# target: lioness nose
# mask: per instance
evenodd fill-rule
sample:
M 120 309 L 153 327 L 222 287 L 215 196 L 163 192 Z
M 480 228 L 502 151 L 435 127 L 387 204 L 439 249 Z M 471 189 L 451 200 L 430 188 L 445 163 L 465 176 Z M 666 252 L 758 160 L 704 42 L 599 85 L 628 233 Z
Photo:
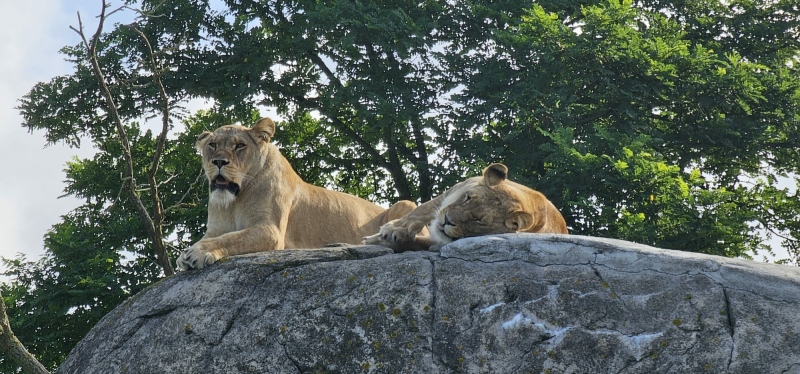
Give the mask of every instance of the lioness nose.
M 219 168 L 221 168 L 229 163 L 227 160 L 217 159 L 216 160 L 212 160 L 212 164 L 216 165 Z

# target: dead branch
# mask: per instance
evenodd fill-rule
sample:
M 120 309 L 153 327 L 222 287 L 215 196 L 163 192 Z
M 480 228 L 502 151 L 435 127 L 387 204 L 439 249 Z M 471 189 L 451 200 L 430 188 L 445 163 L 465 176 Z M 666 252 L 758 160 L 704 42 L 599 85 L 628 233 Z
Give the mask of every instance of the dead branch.
M 151 167 L 148 173 L 148 179 L 150 184 L 151 194 L 151 200 L 153 207 L 154 223 L 156 231 L 160 233 L 163 232 L 164 209 L 158 191 L 158 185 L 156 178 L 165 146 L 167 135 L 169 130 L 170 116 L 170 102 L 161 78 L 162 72 L 155 60 L 155 56 L 150 41 L 143 32 L 134 26 L 131 25 L 128 27 L 138 34 L 143 40 L 149 53 L 149 61 L 151 69 L 153 73 L 153 82 L 158 89 L 161 103 L 162 127 L 157 139 L 156 149 L 153 156 Z M 160 262 L 165 262 L 171 265 L 169 258 L 166 252 L 166 247 L 161 251 L 156 251 Z
M 97 79 L 101 93 L 105 100 L 107 109 L 113 121 L 120 139 L 127 174 L 123 181 L 126 192 L 132 203 L 138 215 L 142 221 L 154 246 L 160 265 L 167 276 L 174 275 L 174 269 L 169 259 L 162 235 L 162 228 L 163 212 L 157 193 L 153 193 L 155 219 L 148 213 L 147 209 L 137 194 L 132 155 L 128 138 L 115 101 L 108 86 L 107 81 L 99 63 L 97 55 L 97 45 L 107 16 L 123 8 L 119 8 L 106 15 L 108 4 L 103 0 L 101 13 L 99 16 L 98 27 L 91 39 L 87 41 L 80 14 L 78 13 L 79 28 L 69 27 L 80 36 L 87 53 L 87 57 L 92 67 L 94 74 Z M 154 170 L 147 174 L 154 189 L 156 185 L 152 178 L 155 174 Z M 168 100 L 167 103 L 167 113 L 164 117 L 165 127 L 168 127 Z M 158 150 L 156 157 L 160 158 L 162 153 Z M 163 150 L 163 140 L 159 140 L 160 146 Z M 154 161 L 154 167 L 158 168 L 158 162 Z M 163 93 L 163 84 L 160 88 Z M 166 129 L 163 133 L 165 138 Z

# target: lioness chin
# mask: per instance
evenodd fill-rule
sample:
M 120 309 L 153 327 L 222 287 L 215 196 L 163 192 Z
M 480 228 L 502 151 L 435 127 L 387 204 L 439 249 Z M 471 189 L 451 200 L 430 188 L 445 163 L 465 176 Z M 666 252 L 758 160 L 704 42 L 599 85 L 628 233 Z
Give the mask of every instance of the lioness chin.
M 416 206 L 412 201 L 401 201 L 387 209 L 357 197 L 311 185 L 301 179 L 271 141 L 276 129 L 272 120 L 264 117 L 251 128 L 235 125 L 222 126 L 213 132 L 204 132 L 198 138 L 196 147 L 202 154 L 202 164 L 209 183 L 209 197 L 207 230 L 202 239 L 183 252 L 176 261 L 179 270 L 201 269 L 227 256 L 289 248 L 318 248 L 330 243 L 360 244 L 364 236 L 375 232 L 387 221 L 401 217 Z
M 482 176 L 469 178 L 455 185 L 437 197 L 419 206 L 400 219 L 390 221 L 381 227 L 378 233 L 364 238 L 364 244 L 375 244 L 387 246 L 398 252 L 409 250 L 426 250 L 433 246 L 446 244 L 461 238 L 496 234 L 522 232 L 568 234 L 568 230 L 564 219 L 554 205 L 541 193 L 507 179 L 508 168 L 502 164 L 493 164 L 484 169 Z M 418 235 L 427 226 L 430 236 Z

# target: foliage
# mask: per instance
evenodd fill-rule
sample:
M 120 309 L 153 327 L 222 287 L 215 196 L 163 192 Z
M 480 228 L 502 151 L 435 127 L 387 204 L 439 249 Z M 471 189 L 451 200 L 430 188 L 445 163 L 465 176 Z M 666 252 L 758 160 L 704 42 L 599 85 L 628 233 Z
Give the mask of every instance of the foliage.
M 133 28 L 121 24 L 101 35 L 98 55 L 130 137 L 137 172 L 147 170 L 157 139 L 135 121 L 159 113 L 158 93 L 151 83 L 153 72 L 139 67 L 149 55 L 135 29 L 147 35 L 165 68 L 162 78 L 171 104 L 192 97 L 210 99 L 215 107 L 185 119 L 166 145 L 165 163 L 157 176 L 167 209 L 162 232 L 174 249 L 191 244 L 203 232 L 206 193 L 195 154 L 194 139 L 201 131 L 232 122 L 253 124 L 261 107 L 275 108 L 284 119 L 274 139 L 298 172 L 308 182 L 342 190 L 383 204 L 405 198 L 424 202 L 492 161 L 509 164 L 511 178 L 544 192 L 564 214 L 572 233 L 619 238 L 662 247 L 736 257 L 750 257 L 767 248 L 767 239 L 779 238 L 792 257 L 785 262 L 800 262 L 800 196 L 784 183 L 798 175 L 800 79 L 799 8 L 795 2 L 622 0 L 542 1 L 365 1 L 144 0 L 127 2 L 143 9 Z M 95 158 L 68 163 L 66 193 L 85 198 L 87 203 L 64 217 L 45 237 L 46 256 L 40 261 L 6 260 L 12 281 L 3 288 L 13 325 L 30 349 L 52 368 L 106 311 L 159 277 L 144 230 L 121 191 L 121 149 L 82 49 L 68 46 L 62 51 L 75 65 L 75 73 L 35 85 L 19 104 L 29 130 L 43 130 L 47 143 L 89 140 L 99 148 Z
M 73 160 L 67 164 L 65 192 L 84 199 L 86 203 L 61 218 L 62 222 L 54 225 L 44 238 L 45 256 L 37 261 L 27 261 L 24 257 L 3 260 L 6 274 L 14 281 L 3 286 L 4 300 L 8 306 L 9 317 L 19 339 L 48 368 L 55 368 L 76 344 L 100 318 L 127 298 L 160 278 L 163 274 L 152 252 L 147 234 L 132 205 L 126 202 L 127 195 L 121 192 L 122 182 L 120 175 L 122 156 L 119 144 L 110 140 L 98 145 L 98 153 L 91 159 Z M 164 234 L 172 248 L 184 248 L 200 238 L 204 232 L 207 189 L 200 178 L 199 157 L 193 147 L 198 134 L 221 120 L 218 114 L 202 112 L 184 121 L 186 128 L 177 138 L 167 143 L 165 163 L 158 180 L 163 181 L 164 201 L 167 217 Z M 144 168 L 150 163 L 156 139 L 150 131 L 143 132 L 134 124 L 127 128 L 137 166 Z M 0 372 L 14 372 L 15 366 L 0 355 Z
M 449 60 L 465 84 L 465 90 L 456 97 L 461 106 L 454 125 L 463 136 L 457 137 L 460 158 L 478 164 L 500 159 L 508 161 L 527 183 L 542 190 L 562 209 L 573 233 L 621 238 L 669 248 L 745 257 L 764 246 L 759 231 L 791 220 L 789 211 L 778 220 L 751 202 L 759 196 L 756 190 L 748 188 L 747 181 L 778 170 L 796 172 L 798 164 L 788 149 L 797 149 L 796 100 L 799 80 L 785 58 L 748 54 L 726 43 L 722 29 L 701 38 L 690 26 L 697 20 L 660 9 L 663 4 L 635 8 L 630 2 L 608 1 L 559 12 L 536 4 L 522 15 L 517 25 L 493 32 L 480 51 L 453 55 Z M 798 201 L 797 195 L 783 191 L 782 200 Z M 723 15 L 717 15 L 713 24 L 731 22 Z M 773 34 L 782 41 L 789 35 Z M 776 193 L 774 177 L 769 188 Z

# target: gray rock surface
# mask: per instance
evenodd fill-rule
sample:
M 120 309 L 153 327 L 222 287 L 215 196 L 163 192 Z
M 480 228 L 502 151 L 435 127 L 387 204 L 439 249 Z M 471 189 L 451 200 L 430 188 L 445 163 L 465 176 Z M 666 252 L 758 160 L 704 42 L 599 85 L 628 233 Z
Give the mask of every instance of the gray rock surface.
M 440 252 L 394 254 L 385 247 L 354 246 L 311 250 L 288 250 L 234 257 L 203 270 L 179 273 L 139 293 L 103 318 L 70 354 L 57 373 L 460 373 L 800 373 L 800 268 L 659 249 L 622 241 L 575 236 L 524 234 L 464 239 L 443 247 Z

